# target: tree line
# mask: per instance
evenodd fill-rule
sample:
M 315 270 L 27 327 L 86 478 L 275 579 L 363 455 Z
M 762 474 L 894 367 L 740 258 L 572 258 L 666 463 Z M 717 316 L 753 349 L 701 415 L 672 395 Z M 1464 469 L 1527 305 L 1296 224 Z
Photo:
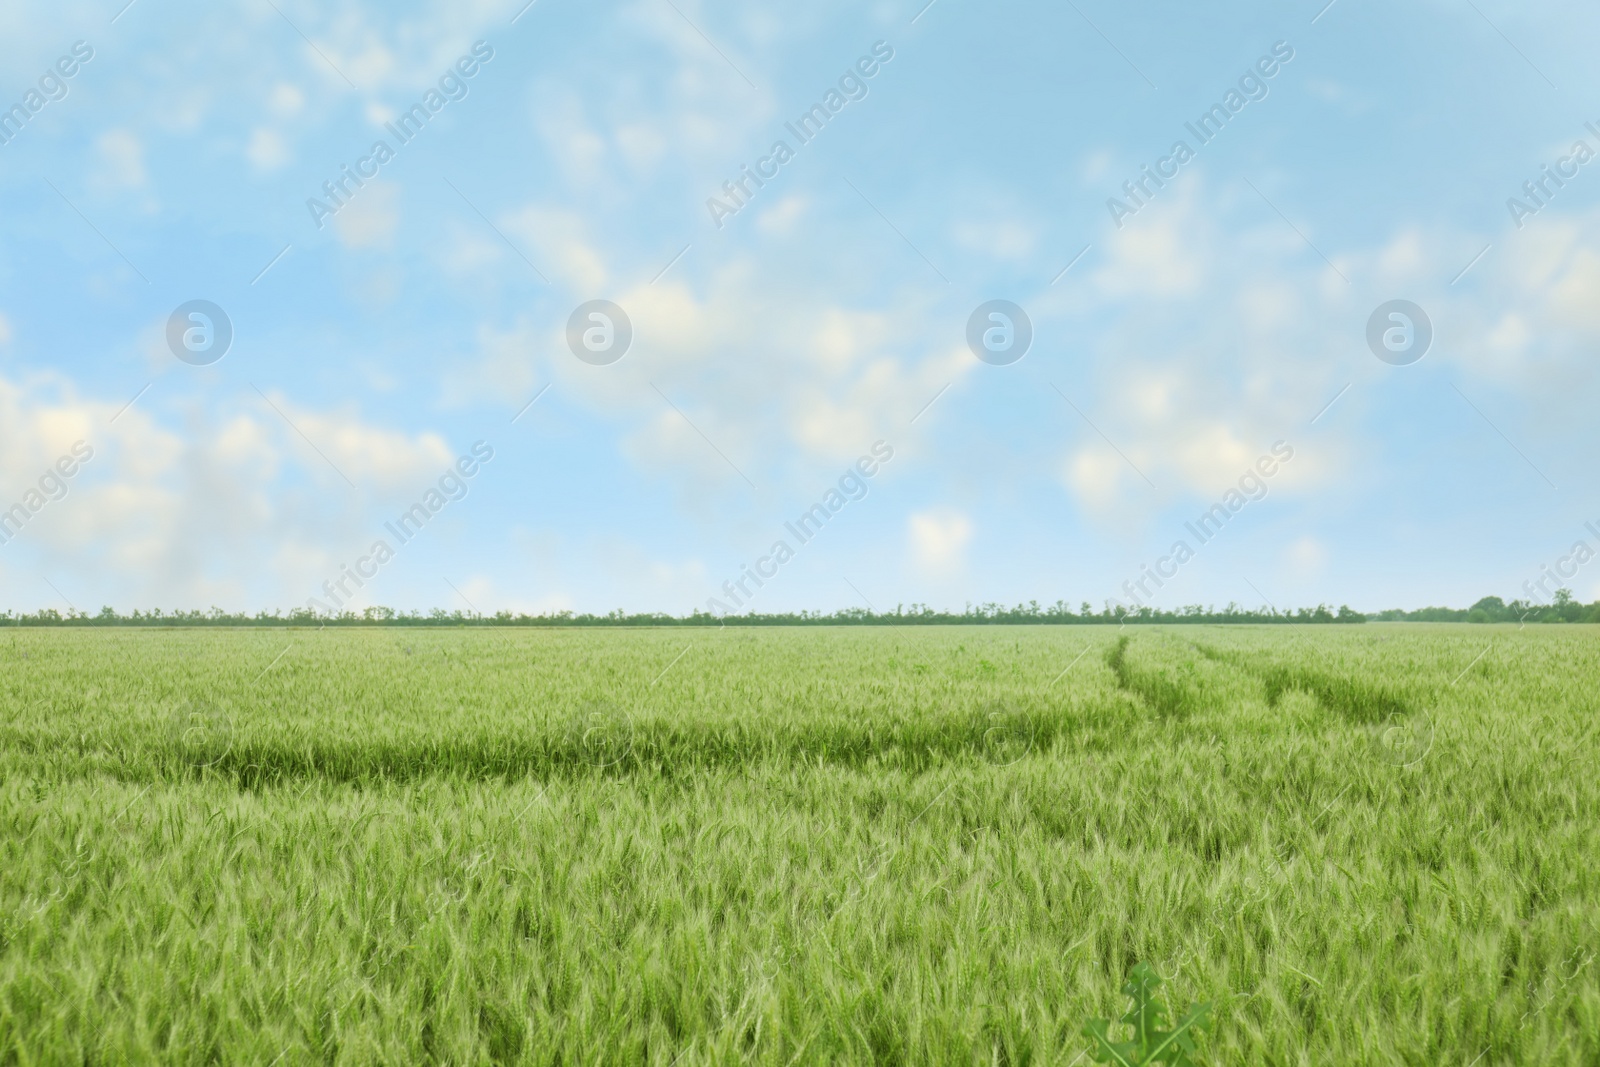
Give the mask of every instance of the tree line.
M 1034 601 L 1009 607 L 996 603 L 968 604 L 962 612 L 938 611 L 924 604 L 899 605 L 890 613 L 861 608 L 785 613 L 715 614 L 697 610 L 687 616 L 613 611 L 602 615 L 564 611 L 535 615 L 503 611 L 491 615 L 440 609 L 403 612 L 380 606 L 322 614 L 306 608 L 250 614 L 210 610 L 139 611 L 124 616 L 107 605 L 97 614 L 46 609 L 31 613 L 0 613 L 0 625 L 23 627 L 399 627 L 411 626 L 506 627 L 633 627 L 1018 625 L 1273 624 L 1310 625 L 1405 621 L 1417 622 L 1524 623 L 1600 622 L 1600 600 L 1584 606 L 1563 588 L 1547 606 L 1489 596 L 1464 609 L 1439 607 L 1360 613 L 1343 604 L 1336 609 L 1324 604 L 1287 610 L 1266 607 L 1247 609 L 1233 602 L 1222 608 L 1195 604 L 1167 610 L 1109 604 L 1097 612 L 1085 601 L 1076 612 L 1062 600 L 1045 607 Z

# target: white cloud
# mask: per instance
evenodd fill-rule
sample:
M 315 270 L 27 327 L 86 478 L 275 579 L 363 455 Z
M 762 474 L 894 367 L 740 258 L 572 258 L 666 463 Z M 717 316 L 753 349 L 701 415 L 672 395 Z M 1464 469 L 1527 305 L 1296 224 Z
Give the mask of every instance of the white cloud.
M 543 274 L 564 282 L 576 292 L 586 294 L 585 299 L 602 296 L 609 279 L 606 263 L 589 233 L 587 225 L 579 214 L 566 210 L 551 210 L 527 206 L 507 216 L 499 223 L 503 229 L 532 253 L 529 257 Z
M 268 97 L 268 107 L 272 114 L 281 119 L 292 118 L 300 112 L 305 102 L 304 93 L 296 86 L 289 83 L 279 83 L 273 87 Z
M 1600 208 L 1574 214 L 1547 209 L 1521 229 L 1495 243 L 1447 301 L 1424 302 L 1436 327 L 1436 346 L 1497 386 L 1548 404 L 1574 402 L 1578 383 L 1593 378 L 1593 349 L 1600 340 L 1600 257 L 1588 245 L 1588 236 L 1600 219 Z M 1472 247 L 1475 237 L 1454 242 L 1461 263 L 1470 260 L 1482 246 Z
M 518 408 L 534 395 L 542 376 L 535 358 L 535 330 L 525 321 L 520 321 L 512 330 L 498 331 L 487 325 L 480 325 L 476 339 L 478 355 L 474 363 L 446 378 L 441 384 L 440 393 L 444 403 L 454 408 L 485 400 L 507 404 L 515 403 Z
M 1286 562 L 1299 578 L 1309 578 L 1317 576 L 1325 569 L 1329 555 L 1327 547 L 1317 538 L 1307 535 L 1296 539 L 1288 548 L 1285 553 Z
M 499 262 L 508 255 L 505 246 L 492 235 L 486 234 L 480 223 L 475 229 L 452 224 L 448 244 L 441 258 L 447 270 L 456 275 L 471 275 Z
M 278 394 L 268 394 L 273 404 L 344 475 L 361 487 L 383 491 L 404 491 L 443 472 L 456 458 L 442 437 L 429 432 L 414 436 L 366 425 L 352 412 L 315 412 L 299 408 Z M 322 461 L 315 452 L 304 452 L 301 460 L 309 466 Z M 266 414 L 277 415 L 271 406 L 264 407 Z
M 1124 460 L 1109 448 L 1091 446 L 1075 452 L 1068 457 L 1063 474 L 1064 483 L 1078 496 L 1081 505 L 1091 512 L 1104 513 L 1111 509 L 1121 496 L 1126 475 L 1132 475 Z
M 1207 496 L 1216 496 L 1238 479 L 1242 473 L 1252 466 L 1265 449 L 1243 441 L 1229 423 L 1216 422 L 1208 424 L 1192 424 L 1187 428 L 1176 455 L 1176 466 L 1189 488 Z
M 101 183 L 109 186 L 130 188 L 142 186 L 146 180 L 143 144 L 135 135 L 125 130 L 113 130 L 102 134 L 95 143 L 102 164 L 97 177 Z
M 615 272 L 578 221 L 562 213 L 529 208 L 515 214 L 507 229 L 536 250 L 552 277 L 576 277 L 572 299 L 603 296 L 622 305 L 633 323 L 634 346 L 622 361 L 601 369 L 580 364 L 567 349 L 564 320 L 479 333 L 477 367 L 446 379 L 443 391 L 451 404 L 483 399 L 516 409 L 543 383 L 553 381 L 565 397 L 627 420 L 622 451 L 645 470 L 671 473 L 695 495 L 717 486 L 745 488 L 729 461 L 762 488 L 813 484 L 816 463 L 850 462 L 879 437 L 899 444 L 912 417 L 945 387 L 969 374 L 978 363 L 942 321 L 932 321 L 914 296 L 866 309 L 842 305 L 826 279 L 798 277 L 778 285 L 758 274 L 756 261 L 737 255 L 714 266 L 704 280 L 681 267 L 654 284 L 640 271 L 627 287 L 606 284 Z M 939 423 L 937 408 L 916 424 L 919 432 Z M 682 416 L 666 405 L 662 393 L 681 409 Z
M 1565 271 L 1553 285 L 1550 295 L 1551 309 L 1561 321 L 1590 337 L 1600 336 L 1600 257 L 1592 248 L 1576 248 L 1567 263 Z
M 941 509 L 911 514 L 908 525 L 910 544 L 913 557 L 920 566 L 930 571 L 946 574 L 962 566 L 964 553 L 972 534 L 972 523 L 963 513 Z
M 1375 264 L 1381 279 L 1386 285 L 1393 286 L 1414 283 L 1428 274 L 1431 263 L 1425 252 L 1424 235 L 1414 227 L 1409 227 L 1393 237 L 1389 243 L 1378 251 Z
M 649 173 L 668 152 L 668 143 L 658 130 L 649 125 L 629 123 L 621 126 L 615 134 L 617 145 L 623 157 L 636 172 Z
M 279 168 L 289 161 L 290 157 L 286 142 L 278 132 L 265 128 L 253 129 L 246 153 L 247 157 L 258 169 L 271 170 Z
M 756 226 L 762 233 L 774 236 L 786 236 L 792 233 L 796 225 L 804 216 L 810 203 L 804 196 L 790 195 L 784 197 L 775 205 L 757 215 Z
M 349 544 L 369 539 L 376 524 L 367 509 L 397 504 L 437 478 L 454 454 L 436 434 L 406 434 L 365 423 L 354 414 L 307 410 L 276 396 L 275 402 L 360 488 L 352 492 L 282 418 L 251 394 L 242 407 L 219 411 L 215 396 L 189 409 L 181 428 L 167 425 L 151 409 L 150 399 L 119 413 L 125 401 L 85 397 L 67 380 L 48 374 L 14 382 L 0 376 L 0 508 L 10 508 L 79 440 L 94 453 L 68 483 L 67 494 L 33 514 L 18 536 L 0 548 L 5 561 L 46 572 L 69 569 L 79 589 L 92 589 L 100 599 L 127 604 L 251 606 L 300 603 Z
M 1085 186 L 1099 186 L 1111 175 L 1114 159 L 1110 152 L 1102 149 L 1089 153 L 1080 168 L 1079 179 Z
M 1533 338 L 1533 333 L 1526 318 L 1517 312 L 1506 312 L 1492 327 L 1484 339 L 1486 352 L 1496 355 L 1501 365 L 1509 368 L 1521 363 Z
M 399 222 L 400 189 L 395 183 L 384 181 L 369 181 L 338 213 L 332 221 L 340 243 L 349 248 L 385 248 L 389 246 Z
M 1194 220 L 1197 180 L 1179 182 L 1164 191 L 1171 199 L 1150 203 L 1109 238 L 1104 247 L 1106 259 L 1091 275 L 1095 286 L 1109 297 L 1124 297 L 1135 294 L 1151 297 L 1174 298 L 1193 295 L 1202 285 L 1207 272 L 1203 270 L 1200 244 L 1204 237 L 1188 224 Z
M 1038 328 L 1083 338 L 1092 349 L 1095 380 L 1073 389 L 1073 402 L 1095 420 L 1093 429 L 1074 417 L 1074 435 L 1059 461 L 1060 478 L 1084 510 L 1099 519 L 1139 520 L 1180 501 L 1213 500 L 1281 439 L 1297 445 L 1310 418 L 1351 380 L 1349 361 L 1364 314 L 1350 290 L 1253 192 L 1202 195 L 1199 171 L 1171 184 L 1103 247 L 1087 284 L 1051 291 L 1038 303 Z M 1273 492 L 1318 486 L 1358 460 L 1363 441 L 1334 448 L 1304 449 L 1271 480 Z M 1403 234 L 1369 255 L 1363 274 L 1374 274 L 1381 258 L 1390 277 L 1432 269 L 1415 234 Z M 1324 292 L 1318 280 L 1332 274 L 1336 288 Z
M 546 143 L 551 157 L 559 163 L 569 183 L 574 186 L 590 185 L 607 177 L 606 171 L 607 141 L 591 123 L 579 98 L 569 90 L 557 98 L 542 103 L 535 120 L 538 131 Z

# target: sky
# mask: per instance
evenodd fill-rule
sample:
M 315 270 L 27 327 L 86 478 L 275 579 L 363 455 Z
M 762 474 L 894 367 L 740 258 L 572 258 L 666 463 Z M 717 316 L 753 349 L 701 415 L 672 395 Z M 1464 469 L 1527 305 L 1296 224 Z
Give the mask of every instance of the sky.
M 1552 570 L 1584 601 L 1600 598 L 1600 519 L 1595 413 L 1600 395 L 1600 80 L 1589 54 L 1600 27 L 1594 5 L 1473 0 L 1259 2 L 677 1 L 64 0 L 0 10 L 0 436 L 0 610 L 393 608 L 523 612 L 780 611 L 987 603 L 1410 607 L 1529 596 Z

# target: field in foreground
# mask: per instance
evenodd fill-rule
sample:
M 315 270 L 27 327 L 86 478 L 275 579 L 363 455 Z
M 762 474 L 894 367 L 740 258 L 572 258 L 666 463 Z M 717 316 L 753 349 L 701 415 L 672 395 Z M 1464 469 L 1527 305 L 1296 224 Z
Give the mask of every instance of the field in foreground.
M 19 631 L 0 635 L 0 1062 L 303 1063 L 1089 1063 L 1083 1021 L 1124 1012 L 1119 986 L 1136 961 L 1155 966 L 1175 1014 L 1194 1000 L 1214 1005 L 1202 1064 L 1491 1064 L 1600 1063 L 1600 628 L 1366 627 L 820 629 L 740 631 Z

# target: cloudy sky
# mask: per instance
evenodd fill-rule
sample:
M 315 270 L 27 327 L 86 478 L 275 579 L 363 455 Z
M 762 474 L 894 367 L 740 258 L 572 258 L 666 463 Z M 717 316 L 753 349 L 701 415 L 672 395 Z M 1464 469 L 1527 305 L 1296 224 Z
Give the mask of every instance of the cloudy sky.
M 1600 522 L 1595 422 L 1600 309 L 1600 84 L 1590 55 L 1600 24 L 1594 5 L 1467 0 L 1191 4 L 940 0 L 732 4 L 706 0 L 373 2 L 369 0 L 65 0 L 0 9 L 0 370 L 0 509 L 22 507 L 0 537 L 0 608 L 294 608 L 359 564 L 349 605 L 576 611 L 702 609 L 751 566 L 769 575 L 739 610 L 1124 599 L 1149 564 L 1172 575 L 1140 595 L 1157 605 L 1348 603 L 1363 610 L 1516 596 Z M 817 503 L 834 511 L 804 544 L 786 526 Z M 1600 597 L 1599 560 L 1566 581 L 1584 600 Z M 1228 519 L 1204 544 L 1187 526 L 1219 503 Z M 418 503 L 428 522 L 404 543 L 387 527 Z M 611 301 L 627 322 L 578 314 L 594 300 Z M 988 301 L 1010 301 L 1027 317 L 988 319 Z

